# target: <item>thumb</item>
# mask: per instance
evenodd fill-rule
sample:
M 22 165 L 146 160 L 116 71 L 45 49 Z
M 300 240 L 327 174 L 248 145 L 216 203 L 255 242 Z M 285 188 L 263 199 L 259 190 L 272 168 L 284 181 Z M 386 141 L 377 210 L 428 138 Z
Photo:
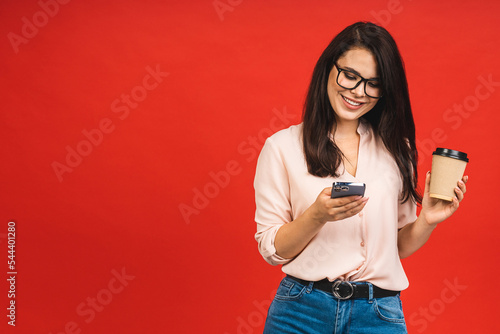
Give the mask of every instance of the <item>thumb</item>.
M 331 195 L 332 187 L 327 187 L 329 188 L 324 188 L 322 192 L 321 192 L 322 194 L 327 196 L 330 197 L 331 197 Z
M 426 174 L 425 185 L 424 192 L 424 196 L 429 194 L 430 190 L 430 185 L 431 173 L 429 170 Z

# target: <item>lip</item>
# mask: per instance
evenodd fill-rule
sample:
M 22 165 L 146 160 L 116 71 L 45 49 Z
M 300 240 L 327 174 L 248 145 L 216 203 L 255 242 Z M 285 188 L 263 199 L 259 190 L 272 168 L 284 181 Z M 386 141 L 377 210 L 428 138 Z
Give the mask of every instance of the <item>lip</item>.
M 366 102 L 359 101 L 351 98 L 348 98 L 340 94 L 343 102 L 346 107 L 352 110 L 357 110 L 364 106 L 365 103 L 366 105 Z M 347 99 L 356 103 L 359 103 L 359 105 L 355 106 L 347 102 L 345 99 Z

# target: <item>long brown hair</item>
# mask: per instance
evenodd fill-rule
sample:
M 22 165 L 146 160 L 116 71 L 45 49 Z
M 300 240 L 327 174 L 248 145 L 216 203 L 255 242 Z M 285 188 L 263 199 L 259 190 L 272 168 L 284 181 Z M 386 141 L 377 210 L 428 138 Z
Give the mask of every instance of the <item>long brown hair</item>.
M 415 143 L 415 127 L 410 102 L 407 81 L 403 61 L 394 40 L 385 28 L 368 22 L 358 22 L 346 28 L 335 37 L 323 52 L 315 66 L 304 106 L 303 117 L 303 146 L 309 173 L 316 176 L 323 177 L 330 176 L 339 177 L 338 169 L 342 160 L 342 153 L 329 136 L 336 123 L 335 114 L 328 98 L 327 87 L 329 74 L 337 60 L 347 51 L 354 48 L 363 48 L 371 52 L 377 61 L 378 71 L 382 84 L 383 95 L 372 109 L 362 117 L 370 123 L 376 136 L 380 137 L 397 164 L 403 180 L 403 192 L 402 203 L 410 199 L 421 204 L 422 197 L 416 189 L 418 177 L 417 168 L 418 154 Z

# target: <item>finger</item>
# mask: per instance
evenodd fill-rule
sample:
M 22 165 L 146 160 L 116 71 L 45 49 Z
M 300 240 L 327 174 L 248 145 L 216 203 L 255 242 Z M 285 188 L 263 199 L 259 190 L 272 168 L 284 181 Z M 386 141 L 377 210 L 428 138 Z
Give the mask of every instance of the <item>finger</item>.
M 346 211 L 346 213 L 348 216 L 352 216 L 357 214 L 361 212 L 367 204 L 368 198 L 364 198 L 353 207 L 350 209 Z
M 467 183 L 469 178 L 467 174 L 465 177 L 464 175 L 462 179 L 464 183 Z
M 349 210 L 358 206 L 366 202 L 369 199 L 366 197 L 364 198 L 360 196 L 354 196 L 353 200 L 352 200 L 349 202 L 340 207 L 341 208 L 345 210 L 343 211 Z
M 345 208 L 348 206 L 345 206 L 341 208 L 336 208 L 332 209 L 331 216 L 334 217 L 334 220 L 339 220 L 354 216 L 355 215 L 362 211 L 365 206 L 367 202 L 368 201 L 362 201 L 361 203 L 353 207 Z
M 332 207 L 341 207 L 345 205 L 349 204 L 362 198 L 362 196 L 356 195 L 352 195 L 354 196 L 349 196 L 337 198 L 332 199 L 332 204 L 331 202 Z
M 430 185 L 431 173 L 429 170 L 426 174 L 425 184 L 424 191 L 424 197 L 427 193 L 428 195 L 430 190 Z
M 459 202 L 463 200 L 464 196 L 464 194 L 460 188 L 459 187 L 455 187 L 455 191 L 456 197 L 457 198 Z
M 456 199 L 458 198 L 453 198 L 452 201 L 452 212 L 454 212 L 458 209 L 459 205 L 459 200 Z
M 459 185 L 455 188 L 455 192 L 457 195 L 457 199 L 458 197 L 459 202 L 463 200 L 465 192 L 466 192 L 466 186 L 464 181 L 463 180 L 459 180 L 457 184 Z
M 359 199 L 351 202 L 340 207 L 334 208 L 335 210 L 336 208 L 337 213 L 346 213 L 350 216 L 351 216 L 361 211 L 367 202 L 369 198 L 361 198 Z
M 324 188 L 321 193 L 324 195 L 331 197 L 331 195 L 332 187 L 326 187 L 328 188 Z
M 460 180 L 459 182 L 458 180 L 458 186 L 462 192 L 464 195 L 466 191 L 466 186 L 464 181 Z

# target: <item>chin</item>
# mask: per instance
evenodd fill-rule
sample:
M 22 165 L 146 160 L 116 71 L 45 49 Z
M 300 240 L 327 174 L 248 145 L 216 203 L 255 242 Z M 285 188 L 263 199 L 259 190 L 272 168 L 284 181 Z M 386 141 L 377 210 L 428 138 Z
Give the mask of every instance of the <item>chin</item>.
M 346 121 L 353 121 L 358 120 L 370 110 L 358 110 L 354 111 L 348 110 L 342 110 L 341 108 L 340 112 L 336 112 L 336 116 L 337 120 Z

